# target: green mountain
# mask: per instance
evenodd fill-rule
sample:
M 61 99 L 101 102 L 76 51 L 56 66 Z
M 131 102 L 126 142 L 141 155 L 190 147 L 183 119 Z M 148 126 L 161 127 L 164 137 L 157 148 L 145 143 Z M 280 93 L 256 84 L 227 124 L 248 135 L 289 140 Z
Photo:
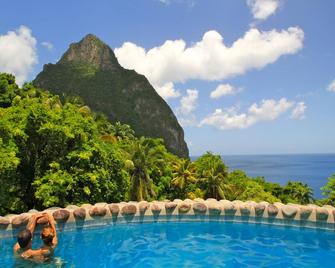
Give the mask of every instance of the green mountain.
M 137 136 L 143 136 L 163 138 L 169 151 L 181 157 L 188 157 L 188 149 L 184 139 L 184 133 L 171 109 L 168 105 L 157 93 L 144 76 L 137 73 L 133 70 L 128 70 L 121 67 L 111 48 L 95 36 L 90 33 L 79 42 L 71 44 L 69 48 L 62 57 L 56 64 L 46 64 L 43 69 L 33 82 L 34 85 L 48 90 L 53 93 L 63 96 L 80 96 L 93 110 L 105 113 L 112 122 L 119 121 L 123 123 L 128 124 L 135 130 Z

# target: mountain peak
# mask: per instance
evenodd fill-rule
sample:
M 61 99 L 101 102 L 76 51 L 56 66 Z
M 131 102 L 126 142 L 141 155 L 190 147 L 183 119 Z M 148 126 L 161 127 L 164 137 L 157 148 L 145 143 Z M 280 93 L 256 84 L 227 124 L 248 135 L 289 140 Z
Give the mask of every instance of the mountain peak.
M 60 64 L 73 63 L 83 65 L 88 65 L 96 67 L 97 69 L 108 70 L 112 70 L 120 67 L 114 53 L 110 47 L 102 41 L 96 36 L 92 34 L 87 34 L 84 38 L 77 43 L 72 43 L 69 48 L 62 57 L 59 62 Z
M 93 34 L 89 34 L 77 43 L 71 44 L 69 48 L 58 63 L 45 65 L 42 72 L 38 74 L 36 78 L 33 82 L 35 86 L 41 87 L 61 96 L 80 96 L 84 101 L 92 110 L 104 113 L 112 122 L 119 121 L 129 125 L 134 129 L 137 136 L 143 136 L 163 139 L 169 151 L 181 157 L 188 157 L 188 150 L 187 145 L 184 140 L 184 132 L 173 112 L 166 102 L 160 97 L 146 78 L 132 70 L 125 69 L 120 66 L 111 48 Z

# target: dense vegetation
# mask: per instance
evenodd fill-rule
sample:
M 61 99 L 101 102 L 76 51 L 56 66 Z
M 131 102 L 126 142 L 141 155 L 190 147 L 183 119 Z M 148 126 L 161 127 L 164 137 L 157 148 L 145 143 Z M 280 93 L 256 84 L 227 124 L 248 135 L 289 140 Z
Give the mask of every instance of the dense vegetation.
M 250 178 L 242 171 L 229 172 L 220 156 L 208 152 L 193 162 L 188 159 L 182 159 L 168 152 L 162 139 L 144 138 L 136 138 L 133 129 L 118 122 L 111 124 L 103 114 L 94 113 L 77 98 L 69 98 L 62 103 L 58 96 L 51 94 L 28 83 L 21 88 L 16 85 L 14 76 L 0 73 L 0 214 L 23 212 L 33 208 L 42 209 L 46 207 L 73 204 L 104 202 L 115 202 L 131 200 L 142 200 L 186 198 L 218 198 L 263 201 L 273 202 L 278 201 L 300 203 L 304 204 L 312 202 L 312 191 L 308 185 L 297 182 L 290 182 L 285 186 L 267 182 L 262 178 Z M 323 189 L 327 197 L 321 202 L 335 205 L 335 175 Z

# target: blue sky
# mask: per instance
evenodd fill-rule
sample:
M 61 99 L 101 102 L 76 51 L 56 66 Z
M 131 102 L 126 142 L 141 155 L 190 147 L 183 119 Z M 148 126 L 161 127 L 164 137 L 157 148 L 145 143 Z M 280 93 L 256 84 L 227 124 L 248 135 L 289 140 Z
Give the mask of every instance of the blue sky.
M 113 48 L 122 66 L 143 73 L 170 105 L 184 128 L 191 155 L 200 155 L 208 150 L 222 154 L 316 153 L 335 153 L 335 55 L 334 16 L 335 4 L 332 0 L 171 0 L 69 1 L 12 1 L 2 2 L 2 14 L 0 20 L 0 70 L 15 73 L 20 83 L 31 80 L 43 69 L 43 64 L 56 62 L 72 42 L 77 42 L 88 33 L 93 33 Z

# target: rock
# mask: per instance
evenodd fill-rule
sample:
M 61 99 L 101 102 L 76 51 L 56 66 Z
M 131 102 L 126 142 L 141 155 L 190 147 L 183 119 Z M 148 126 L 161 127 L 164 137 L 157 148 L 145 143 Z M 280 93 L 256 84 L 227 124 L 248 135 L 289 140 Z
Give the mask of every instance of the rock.
M 118 204 L 114 204 L 113 202 L 113 204 L 109 204 L 108 206 L 110 211 L 112 215 L 118 215 L 120 211 L 119 205 Z
M 193 209 L 195 213 L 202 214 L 206 213 L 207 209 L 207 207 L 204 203 L 200 202 L 195 202 L 193 205 Z
M 187 203 L 183 203 L 185 202 L 181 203 L 178 207 L 179 214 L 180 213 L 187 213 L 191 208 L 191 204 Z
M 235 214 L 237 210 L 233 203 L 231 202 L 225 202 L 223 205 L 225 214 L 229 215 L 233 215 Z
M 139 212 L 142 214 L 144 214 L 149 207 L 149 203 L 146 201 L 141 201 L 138 206 L 139 208 Z
M 152 203 L 154 204 L 151 204 L 151 209 L 152 213 L 157 215 L 158 214 L 160 213 L 162 209 L 160 205 L 156 203 Z
M 210 202 L 208 205 L 208 210 L 210 215 L 220 215 L 222 210 L 219 203 L 215 202 Z
M 209 202 L 217 202 L 217 200 L 213 198 L 207 198 L 206 201 Z
M 165 203 L 165 208 L 168 213 L 172 213 L 177 206 L 177 203 L 175 202 L 169 202 Z
M 12 223 L 11 221 L 12 226 L 16 227 L 19 226 L 23 225 L 27 225 L 28 221 L 29 221 L 30 215 L 25 213 L 21 214 L 12 219 Z
M 96 206 L 92 207 L 89 211 L 90 216 L 93 217 L 102 217 L 106 215 L 107 211 L 106 207 L 100 206 Z
M 59 209 L 61 210 L 57 210 L 52 214 L 54 218 L 57 222 L 66 222 L 68 219 L 70 215 L 70 212 L 69 211 L 64 209 Z
M 241 215 L 249 215 L 251 212 L 251 208 L 249 204 L 240 204 L 239 207 Z
M 33 214 L 40 212 L 39 211 L 35 209 L 32 209 L 28 211 L 28 213 Z
M 174 199 L 173 202 L 178 203 L 183 202 L 181 199 Z
M 106 207 L 108 204 L 104 202 L 100 202 L 98 203 L 97 203 L 93 206 L 98 207 Z
M 128 205 L 123 206 L 121 212 L 122 210 L 122 214 L 125 215 L 132 215 L 136 214 L 137 208 L 136 206 L 132 204 L 128 204 Z
M 66 209 L 70 210 L 74 210 L 78 208 L 78 206 L 74 205 L 70 205 L 66 206 Z
M 318 207 L 317 209 L 316 207 L 316 219 L 320 221 L 326 221 L 328 218 L 329 214 L 327 209 L 322 207 Z
M 87 209 L 91 209 L 93 206 L 90 204 L 84 204 L 82 205 L 81 206 L 81 207 Z
M 196 198 L 192 201 L 197 202 L 204 202 L 204 199 L 200 198 Z
M 51 207 L 49 208 L 48 208 L 44 211 L 54 211 L 62 208 L 58 207 Z
M 298 211 L 296 206 L 290 205 L 283 205 L 281 208 L 282 212 L 284 217 L 289 218 L 295 218 L 293 217 L 297 214 L 297 210 Z
M 73 211 L 73 216 L 74 214 L 75 219 L 78 219 L 82 220 L 86 218 L 86 210 L 83 208 L 78 208 Z
M 233 200 L 235 201 L 230 201 L 237 207 L 238 207 L 245 204 L 243 203 L 245 202 L 238 200 Z
M 1 217 L 0 215 L 0 228 L 3 227 L 7 227 L 10 223 L 10 221 L 4 217 Z
M 269 204 L 267 207 L 268 216 L 273 217 L 274 217 L 278 214 L 279 210 L 280 209 L 276 208 L 278 207 L 272 204 Z
M 300 210 L 300 217 L 301 219 L 305 219 L 309 218 L 309 217 L 311 214 L 313 210 L 313 208 L 311 207 L 305 206 L 301 206 L 299 210 Z
M 255 215 L 258 216 L 262 216 L 266 207 L 264 204 L 260 204 L 256 203 L 254 205 Z

